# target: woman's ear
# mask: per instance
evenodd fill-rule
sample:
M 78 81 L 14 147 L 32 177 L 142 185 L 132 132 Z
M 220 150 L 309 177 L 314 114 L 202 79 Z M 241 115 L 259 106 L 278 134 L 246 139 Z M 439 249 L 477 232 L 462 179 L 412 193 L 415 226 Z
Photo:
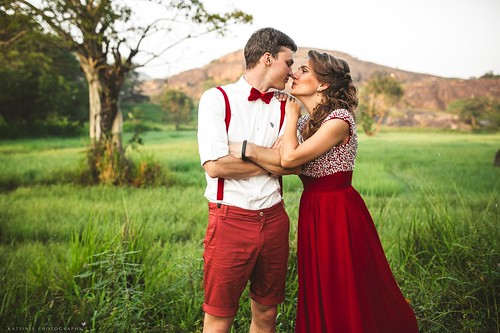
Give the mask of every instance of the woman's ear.
M 318 86 L 317 91 L 317 92 L 321 92 L 329 87 L 329 84 L 323 83 L 322 83 Z

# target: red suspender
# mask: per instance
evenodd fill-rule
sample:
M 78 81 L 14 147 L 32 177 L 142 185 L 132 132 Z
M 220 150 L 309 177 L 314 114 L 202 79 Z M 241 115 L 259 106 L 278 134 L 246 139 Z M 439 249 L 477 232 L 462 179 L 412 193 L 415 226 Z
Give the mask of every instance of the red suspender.
M 285 115 L 285 111 L 286 99 L 285 101 L 281 101 L 280 112 L 281 110 L 280 126 L 279 124 L 278 135 L 283 125 Z M 280 193 L 283 198 L 283 185 L 282 176 L 278 176 L 279 183 L 280 187 Z
M 228 131 L 230 121 L 231 117 L 231 112 L 229 100 L 227 95 L 223 89 L 220 86 L 216 88 L 219 89 L 222 93 L 224 97 L 225 103 L 225 117 L 226 131 Z
M 285 115 L 285 111 L 286 99 L 285 101 L 281 101 L 280 112 L 281 110 L 281 116 L 280 120 L 279 131 L 281 130 L 284 120 Z
M 219 85 L 217 88 L 218 89 L 222 92 L 225 102 L 225 119 L 226 131 L 227 133 L 229 127 L 231 116 L 231 112 L 230 105 L 227 94 L 225 92 Z M 223 200 L 224 184 L 224 178 L 218 178 L 217 195 L 217 199 L 219 203 Z
M 225 91 L 219 86 L 216 89 L 220 90 L 223 95 L 225 102 L 225 117 L 226 133 L 228 130 L 231 118 L 231 110 L 229 100 L 227 95 Z M 223 200 L 224 186 L 224 178 L 218 178 L 217 195 L 217 199 L 219 203 Z M 285 111 L 285 107 L 286 101 L 282 101 L 280 108 L 281 113 L 280 120 L 280 125 L 278 130 L 278 134 L 281 129 L 284 121 Z M 283 194 L 282 177 L 280 175 L 278 178 L 279 180 L 281 196 Z

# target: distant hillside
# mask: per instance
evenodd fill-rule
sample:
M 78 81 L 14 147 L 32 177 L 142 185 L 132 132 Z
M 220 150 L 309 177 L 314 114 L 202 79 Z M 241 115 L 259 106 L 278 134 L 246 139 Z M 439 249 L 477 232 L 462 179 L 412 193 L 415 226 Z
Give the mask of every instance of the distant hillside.
M 411 126 L 432 126 L 434 125 L 421 119 L 440 118 L 438 127 L 460 127 L 460 124 L 450 124 L 457 121 L 452 115 L 443 114 L 449 103 L 457 99 L 464 99 L 474 96 L 487 96 L 500 98 L 500 79 L 471 79 L 467 80 L 448 78 L 416 73 L 388 67 L 364 61 L 359 60 L 345 53 L 334 51 L 322 50 L 347 61 L 351 68 L 352 77 L 358 85 L 363 85 L 377 72 L 393 73 L 398 80 L 402 82 L 405 93 L 401 104 L 404 112 L 414 118 L 406 120 L 405 124 Z M 167 87 L 182 89 L 196 101 L 207 88 L 236 81 L 244 72 L 244 62 L 243 51 L 239 50 L 215 60 L 201 68 L 194 69 L 183 72 L 163 80 L 157 79 L 142 82 L 142 89 L 146 95 L 153 97 L 160 94 Z M 306 57 L 309 48 L 300 48 L 295 56 L 296 64 Z M 423 113 L 436 113 L 435 117 L 414 117 L 415 114 L 420 115 Z M 400 118 L 397 123 L 401 122 Z

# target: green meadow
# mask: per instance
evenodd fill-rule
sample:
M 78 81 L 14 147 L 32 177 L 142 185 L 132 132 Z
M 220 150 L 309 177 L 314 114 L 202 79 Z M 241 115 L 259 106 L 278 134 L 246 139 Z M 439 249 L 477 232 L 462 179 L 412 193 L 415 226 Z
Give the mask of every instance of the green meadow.
M 87 332 L 202 332 L 202 245 L 207 219 L 207 203 L 203 195 L 205 180 L 198 156 L 195 131 L 166 131 L 146 132 L 143 145 L 126 151 L 131 158 L 155 161 L 162 167 L 166 181 L 161 185 L 145 187 L 83 186 L 77 180 L 85 164 L 87 138 L 55 138 L 0 141 L 0 331 L 43 330 L 69 330 Z M 500 332 L 500 210 L 500 167 L 493 167 L 494 155 L 500 147 L 500 133 L 476 134 L 433 131 L 387 130 L 374 138 L 361 134 L 353 184 L 365 200 L 374 220 L 395 277 L 417 316 L 421 332 L 451 332 L 491 333 Z M 292 223 L 290 238 L 291 248 L 286 300 L 279 308 L 277 332 L 293 333 L 297 287 L 296 264 L 296 227 L 298 204 L 302 186 L 297 176 L 285 176 L 284 181 L 284 198 Z M 233 329 L 236 333 L 248 331 L 250 317 L 249 302 L 245 291 Z

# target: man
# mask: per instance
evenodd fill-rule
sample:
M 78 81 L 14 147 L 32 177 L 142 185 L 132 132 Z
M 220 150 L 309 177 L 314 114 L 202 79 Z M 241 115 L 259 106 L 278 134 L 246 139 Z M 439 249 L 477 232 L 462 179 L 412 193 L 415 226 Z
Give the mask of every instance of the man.
M 249 142 L 271 148 L 278 138 L 284 114 L 284 108 L 268 89 L 283 90 L 292 73 L 293 56 L 297 49 L 295 42 L 285 34 L 273 28 L 263 28 L 253 33 L 244 49 L 246 68 L 244 75 L 235 83 L 206 91 L 200 99 L 198 115 L 198 141 L 201 163 L 206 173 L 207 185 L 205 195 L 209 202 L 209 221 L 204 242 L 204 333 L 229 332 L 238 308 L 240 296 L 250 280 L 250 289 L 252 317 L 250 332 L 275 332 L 277 305 L 283 301 L 289 250 L 288 240 L 289 220 L 283 205 L 279 180 L 275 175 L 293 173 L 278 166 L 268 165 L 261 167 L 245 159 L 242 148 L 242 159 L 229 155 L 229 142 Z

